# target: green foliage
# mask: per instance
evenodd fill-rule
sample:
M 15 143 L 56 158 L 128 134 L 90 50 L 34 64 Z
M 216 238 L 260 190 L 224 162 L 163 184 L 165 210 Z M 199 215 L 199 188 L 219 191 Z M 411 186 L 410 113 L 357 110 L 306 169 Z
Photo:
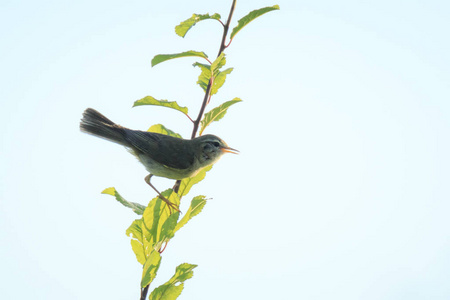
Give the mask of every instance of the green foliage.
M 187 32 L 200 21 L 209 19 L 220 20 L 221 16 L 216 13 L 212 15 L 206 14 L 193 14 L 192 17 L 182 22 L 178 25 L 175 28 L 175 30 L 176 34 L 184 38 Z
M 174 229 L 174 232 L 178 231 L 179 229 L 185 225 L 188 221 L 201 212 L 203 208 L 206 204 L 206 200 L 205 196 L 197 196 L 192 199 L 191 204 L 188 210 L 181 220 L 177 223 Z
M 188 113 L 188 108 L 179 106 L 177 102 L 175 101 L 162 100 L 158 100 L 151 96 L 147 96 L 143 98 L 134 102 L 133 107 L 145 105 L 150 105 L 166 107 L 174 109 L 179 111 L 187 115 Z
M 238 21 L 238 25 L 234 28 L 230 36 L 231 41 L 237 33 L 245 26 L 256 18 L 266 13 L 274 10 L 278 10 L 280 9 L 278 5 L 273 5 L 275 6 L 261 8 L 261 9 L 254 10 Z
M 199 84 L 202 89 L 206 92 L 211 76 L 211 74 L 210 65 L 204 64 L 202 64 L 197 62 L 193 64 L 193 65 L 200 68 L 201 70 L 201 72 L 198 78 L 197 84 Z
M 213 72 L 215 76 L 216 74 L 216 72 L 226 64 L 226 62 L 225 53 L 222 52 L 214 61 L 211 65 L 211 69 Z
M 142 215 L 146 207 L 138 203 L 130 202 L 126 200 L 118 193 L 114 187 L 109 187 L 111 188 L 107 188 L 102 191 L 102 194 L 107 194 L 111 195 L 115 197 L 117 201 L 124 205 L 124 206 L 132 209 L 136 214 L 141 215 Z
M 148 245 L 145 238 L 143 231 L 142 232 L 143 220 L 141 219 L 137 219 L 132 223 L 126 231 L 126 235 L 132 237 L 131 242 L 132 249 L 135 254 L 137 259 L 140 264 L 144 265 L 147 259 L 148 254 L 147 253 Z
M 198 265 L 183 263 L 177 267 L 174 276 L 168 281 L 164 284 L 156 288 L 150 295 L 149 300 L 169 300 L 176 299 L 181 293 L 184 287 L 184 281 L 193 277 L 193 269 Z
M 197 83 L 199 84 L 202 89 L 206 92 L 209 83 L 211 79 L 211 73 L 210 66 L 205 64 L 197 63 L 193 65 L 201 68 L 201 74 L 199 75 Z M 222 87 L 225 82 L 226 78 L 226 76 L 232 72 L 234 68 L 229 68 L 222 71 L 217 71 L 215 76 L 213 79 L 213 83 L 210 94 L 213 95 L 217 93 L 220 87 Z
M 144 264 L 141 282 L 141 287 L 143 288 L 151 283 L 156 276 L 156 274 L 159 268 L 161 261 L 161 256 L 159 252 L 155 250 L 153 250 L 149 256 Z
M 144 210 L 142 218 L 134 221 L 127 230 L 126 234 L 132 238 L 131 243 L 132 249 L 139 263 L 143 264 L 143 270 L 141 284 L 142 288 L 151 283 L 155 277 L 161 262 L 161 257 L 160 252 L 163 244 L 168 242 L 174 235 L 177 231 L 202 210 L 206 203 L 205 196 L 196 196 L 192 201 L 190 207 L 182 219 L 178 223 L 180 212 L 171 212 L 166 203 L 162 201 L 159 197 L 155 197 Z M 171 189 L 168 189 L 161 194 L 170 201 L 178 205 L 180 196 Z M 161 288 L 164 292 L 167 287 L 170 292 L 173 288 L 167 283 L 166 288 Z M 165 298 L 154 298 L 157 299 L 167 299 Z M 176 274 L 177 278 L 181 275 Z
M 162 62 L 176 58 L 185 57 L 199 57 L 207 59 L 209 57 L 203 52 L 199 52 L 191 50 L 192 51 L 187 51 L 179 53 L 173 54 L 161 54 L 154 56 L 154 57 L 151 62 L 152 66 L 154 66 Z
M 229 107 L 234 104 L 242 101 L 242 100 L 238 98 L 233 98 L 235 99 L 226 102 L 206 113 L 201 123 L 200 135 L 202 134 L 205 128 L 215 121 L 218 121 L 224 117 Z
M 182 138 L 180 134 L 176 133 L 173 131 L 165 127 L 164 125 L 160 124 L 157 124 L 153 125 L 146 131 L 151 132 L 158 133 L 167 135 L 179 138 Z
M 184 196 L 188 194 L 193 185 L 197 184 L 205 178 L 207 172 L 212 169 L 213 165 L 211 165 L 204 168 L 198 172 L 195 176 L 188 178 L 183 179 L 180 184 L 179 191 L 178 190 L 179 195 Z
M 211 95 L 213 95 L 217 93 L 220 87 L 221 88 L 225 82 L 226 78 L 226 76 L 232 72 L 233 70 L 233 68 L 229 68 L 217 73 L 217 75 L 215 75 L 211 92 Z
M 145 238 L 152 248 L 159 249 L 163 242 L 167 241 L 167 236 L 162 233 L 162 229 L 166 224 L 165 223 L 171 215 L 171 210 L 165 202 L 158 197 L 153 198 L 148 205 L 143 214 L 143 222 Z M 168 200 L 178 206 L 180 202 L 180 198 L 178 194 L 174 193 L 172 189 L 169 189 L 161 193 Z M 173 220 L 170 220 L 169 223 L 173 223 Z M 174 228 L 176 224 L 172 226 Z M 174 213 L 175 215 L 178 213 Z
M 180 215 L 177 213 L 171 214 L 169 209 L 166 203 L 162 201 L 159 197 L 155 197 L 150 202 L 144 211 L 141 219 L 134 221 L 127 230 L 126 234 L 132 238 L 131 244 L 137 259 L 141 264 L 146 261 L 153 250 L 159 250 L 163 242 L 167 241 L 173 237 L 173 230 L 176 225 L 176 221 Z M 162 195 L 174 203 L 179 204 L 179 196 L 170 189 L 163 192 Z
M 223 52 L 211 65 L 203 64 L 197 62 L 193 64 L 195 67 L 199 67 L 201 69 L 201 73 L 198 78 L 197 82 L 206 93 L 206 91 L 211 79 L 212 79 L 212 86 L 211 90 L 210 95 L 213 95 L 217 93 L 220 87 L 222 87 L 226 80 L 226 76 L 232 72 L 234 68 L 229 68 L 222 71 L 219 70 L 226 64 L 225 54 Z
M 133 210 L 140 218 L 133 221 L 126 231 L 126 235 L 131 238 L 131 247 L 138 261 L 143 267 L 142 271 L 141 288 L 148 286 L 156 276 L 162 260 L 161 254 L 169 242 L 181 228 L 202 211 L 206 204 L 207 200 L 206 196 L 200 195 L 193 197 L 186 212 L 182 214 L 169 207 L 167 203 L 158 196 L 150 200 L 147 206 L 125 200 L 113 187 L 105 189 L 102 193 L 110 195 L 123 205 Z M 228 46 L 225 42 L 231 20 L 227 20 L 226 24 L 222 23 L 220 14 L 195 14 L 175 27 L 175 33 L 183 38 L 191 28 L 201 21 L 210 19 L 219 21 L 224 27 L 224 33 L 220 51 L 216 59 L 212 63 L 204 52 L 188 51 L 172 54 L 158 54 L 152 60 L 152 66 L 168 60 L 183 57 L 199 57 L 205 59 L 207 63 L 194 62 L 194 67 L 198 67 L 200 71 L 197 82 L 205 93 L 204 101 L 198 119 L 192 120 L 188 115 L 188 107 L 180 106 L 176 101 L 158 100 L 151 96 L 147 96 L 134 102 L 133 107 L 146 105 L 166 107 L 182 112 L 194 123 L 193 136 L 199 131 L 199 136 L 213 122 L 221 120 L 226 115 L 228 108 L 234 104 L 243 101 L 238 98 L 225 102 L 204 114 L 206 105 L 210 102 L 211 96 L 216 94 L 234 68 L 223 69 L 227 62 L 223 50 L 227 48 L 237 33 L 250 22 L 256 18 L 270 11 L 279 9 L 278 4 L 253 11 L 238 21 L 238 25 L 230 33 Z M 180 295 L 184 287 L 184 282 L 193 276 L 193 269 L 198 265 L 183 263 L 177 267 L 175 273 L 170 280 L 154 289 L 148 298 L 152 300 L 174 300 Z M 192 177 L 183 179 L 179 183 L 177 192 L 172 189 L 167 189 L 162 192 L 162 196 L 172 203 L 179 207 L 180 202 L 190 191 L 193 186 L 203 180 L 213 166 L 209 166 L 204 168 Z M 181 135 L 167 128 L 161 124 L 157 124 L 150 127 L 148 131 L 181 138 Z M 235 2 L 233 1 L 232 10 L 234 10 Z

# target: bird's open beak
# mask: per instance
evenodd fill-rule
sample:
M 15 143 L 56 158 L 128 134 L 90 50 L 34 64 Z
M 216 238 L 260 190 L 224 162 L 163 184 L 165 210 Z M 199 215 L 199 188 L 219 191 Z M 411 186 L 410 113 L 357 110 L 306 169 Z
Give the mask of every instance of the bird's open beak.
M 230 147 L 221 147 L 222 152 L 228 153 L 239 154 L 239 151 Z

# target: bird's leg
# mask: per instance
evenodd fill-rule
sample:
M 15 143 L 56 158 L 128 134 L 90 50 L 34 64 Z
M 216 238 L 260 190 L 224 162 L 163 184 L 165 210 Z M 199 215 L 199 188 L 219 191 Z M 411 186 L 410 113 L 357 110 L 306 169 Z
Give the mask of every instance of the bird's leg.
M 177 180 L 174 185 L 173 188 L 173 190 L 177 193 L 178 193 L 181 182 L 181 180 Z
M 173 203 L 171 202 L 166 198 L 151 184 L 150 180 L 153 175 L 154 174 L 150 174 L 146 176 L 145 179 L 144 179 L 147 184 L 154 189 L 154 191 L 158 194 L 160 199 L 162 200 L 168 205 L 169 209 L 173 208 L 174 209 L 179 212 L 180 212 L 179 208 Z

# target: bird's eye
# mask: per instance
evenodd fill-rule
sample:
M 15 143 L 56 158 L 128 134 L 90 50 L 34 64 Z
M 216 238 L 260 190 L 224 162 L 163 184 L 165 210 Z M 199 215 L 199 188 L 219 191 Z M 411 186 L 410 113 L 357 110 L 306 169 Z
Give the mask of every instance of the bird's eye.
M 216 147 L 218 147 L 216 148 L 220 147 L 220 143 L 218 142 L 213 142 L 212 144 Z

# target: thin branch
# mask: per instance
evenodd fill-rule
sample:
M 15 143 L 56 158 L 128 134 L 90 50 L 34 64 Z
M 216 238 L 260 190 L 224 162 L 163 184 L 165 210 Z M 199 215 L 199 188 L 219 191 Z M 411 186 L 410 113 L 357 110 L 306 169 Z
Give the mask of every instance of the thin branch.
M 205 57 L 204 59 L 210 64 L 212 64 L 212 63 L 209 59 Z
M 230 39 L 228 43 L 225 47 L 226 48 L 228 48 L 233 40 L 234 39 Z
M 224 26 L 224 30 L 222 38 L 221 46 L 219 51 L 218 56 L 223 52 L 226 47 L 226 45 L 225 43 L 229 28 L 231 21 L 235 8 L 236 4 L 236 0 L 233 0 L 233 2 L 230 11 L 227 21 L 226 25 Z
M 185 114 L 188 119 L 192 122 L 194 123 L 194 120 L 187 114 Z
M 163 253 L 167 246 L 168 245 L 168 241 L 167 241 L 164 246 L 163 248 L 158 250 L 159 253 Z
M 191 135 L 191 139 L 195 138 L 196 135 L 198 130 L 199 125 L 204 113 L 206 106 L 209 102 L 213 82 L 212 78 L 211 78 L 206 89 L 204 99 L 197 118 L 194 122 L 194 125 L 193 130 Z M 236 5 L 236 0 L 233 0 L 233 1 L 227 21 L 224 27 L 224 29 L 220 48 L 219 52 L 217 56 L 221 56 L 219 55 L 224 51 L 227 46 L 226 44 L 226 40 L 231 21 Z
M 197 119 L 194 121 L 194 125 L 193 130 L 191 135 L 191 139 L 194 139 L 197 133 L 200 122 L 205 110 L 206 106 L 209 101 L 207 100 L 209 100 L 212 87 L 212 78 L 210 78 L 205 94 L 202 105 L 199 112 Z

